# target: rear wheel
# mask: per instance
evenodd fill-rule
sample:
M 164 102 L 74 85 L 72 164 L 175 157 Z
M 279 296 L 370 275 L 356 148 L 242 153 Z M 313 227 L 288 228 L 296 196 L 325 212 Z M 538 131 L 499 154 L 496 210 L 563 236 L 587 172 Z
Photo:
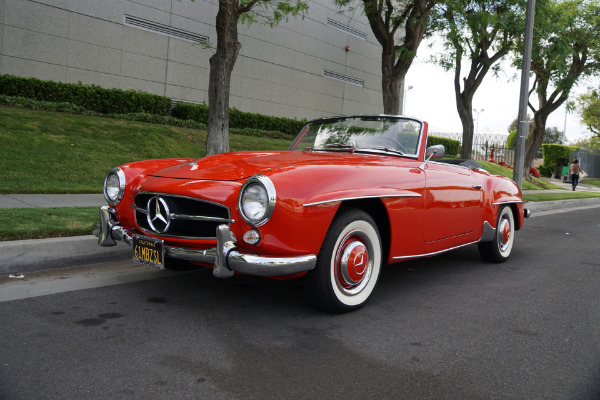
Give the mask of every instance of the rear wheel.
M 376 224 L 370 216 L 360 209 L 347 209 L 340 212 L 333 220 L 318 256 L 316 268 L 308 274 L 308 288 L 313 299 L 317 306 L 327 311 L 338 313 L 351 311 L 361 307 L 369 298 L 374 289 L 380 274 L 382 259 L 381 241 Z
M 515 229 L 514 217 L 512 209 L 510 206 L 506 205 L 500 208 L 497 219 L 495 240 L 488 242 L 483 242 L 478 244 L 478 247 L 481 257 L 488 262 L 500 263 L 506 261 L 509 257 L 513 246 Z

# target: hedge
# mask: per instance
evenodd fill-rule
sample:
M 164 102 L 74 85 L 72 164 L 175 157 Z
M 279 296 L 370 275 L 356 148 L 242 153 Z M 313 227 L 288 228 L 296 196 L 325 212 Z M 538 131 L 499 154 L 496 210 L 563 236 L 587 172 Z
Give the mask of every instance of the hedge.
M 167 97 L 132 90 L 106 89 L 96 85 L 88 85 L 40 80 L 36 78 L 24 78 L 11 75 L 0 75 L 0 94 L 8 96 L 23 97 L 45 102 L 64 103 L 70 103 L 84 108 L 88 110 L 105 114 L 120 113 L 144 113 L 162 115 L 168 115 L 171 107 L 171 100 Z
M 446 154 L 450 156 L 454 156 L 460 153 L 461 143 L 460 141 L 451 139 L 433 136 L 428 136 L 427 143 L 427 147 L 440 144 L 444 145 Z
M 255 113 L 244 112 L 232 107 L 229 111 L 229 127 L 241 129 L 246 128 L 275 132 L 280 132 L 295 137 L 300 131 L 306 122 L 306 120 L 298 120 L 264 115 Z M 194 120 L 204 124 L 208 124 L 208 106 L 204 104 L 177 103 L 172 111 L 172 115 L 177 118 Z
M 542 144 L 542 151 L 544 163 L 540 169 L 540 171 L 543 175 L 547 176 L 553 173 L 557 176 L 562 176 L 562 166 L 568 166 L 570 163 L 570 156 L 572 151 L 578 148 L 575 146 L 570 146 L 555 144 Z

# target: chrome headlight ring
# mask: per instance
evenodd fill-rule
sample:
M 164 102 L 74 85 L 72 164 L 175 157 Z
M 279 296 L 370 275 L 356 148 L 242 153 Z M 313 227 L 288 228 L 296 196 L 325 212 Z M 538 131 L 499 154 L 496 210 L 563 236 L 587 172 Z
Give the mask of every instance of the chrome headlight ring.
M 104 181 L 104 186 L 103 190 L 104 196 L 106 200 L 110 205 L 114 206 L 118 204 L 121 200 L 123 196 L 125 188 L 126 181 L 124 172 L 119 168 L 117 167 L 110 170 L 107 174 Z
M 276 202 L 276 190 L 271 180 L 267 177 L 263 175 L 254 175 L 247 180 L 243 185 L 239 193 L 238 202 L 238 208 L 242 218 L 245 222 L 254 227 L 258 227 L 263 225 L 271 218 Z

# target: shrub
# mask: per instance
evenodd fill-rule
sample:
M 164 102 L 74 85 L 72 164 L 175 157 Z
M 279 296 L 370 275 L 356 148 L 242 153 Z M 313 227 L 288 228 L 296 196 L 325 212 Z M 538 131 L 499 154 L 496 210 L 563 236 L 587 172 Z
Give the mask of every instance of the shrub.
M 572 151 L 578 148 L 575 146 L 570 146 L 555 144 L 542 144 L 543 161 L 544 160 L 542 171 L 547 173 L 549 171 L 557 176 L 562 176 L 562 166 L 566 166 L 570 164 L 570 156 Z
M 240 111 L 233 107 L 229 111 L 229 123 L 230 129 L 236 128 L 243 129 L 247 128 L 256 129 L 273 132 L 279 132 L 294 137 L 298 134 L 301 129 L 307 120 L 300 120 L 270 116 L 254 113 Z M 177 103 L 172 112 L 172 116 L 182 119 L 191 119 L 204 124 L 208 124 L 208 106 L 204 104 Z
M 91 111 L 107 114 L 116 113 L 145 113 L 163 115 L 168 115 L 171 107 L 171 100 L 166 97 L 133 90 L 106 89 L 96 85 L 88 85 L 39 80 L 35 78 L 24 78 L 11 75 L 0 75 L 0 94 L 11 96 L 28 98 L 40 101 L 60 103 L 71 103 Z
M 442 144 L 445 148 L 446 154 L 450 156 L 454 156 L 460 153 L 461 143 L 460 141 L 451 139 L 444 138 L 433 136 L 428 136 L 427 142 L 427 146 Z
M 71 103 L 65 102 L 56 103 L 52 102 L 34 100 L 29 98 L 0 95 L 0 104 L 4 105 L 20 107 L 38 110 L 50 111 L 67 113 L 91 115 L 97 115 L 97 113 L 88 110 L 80 106 Z

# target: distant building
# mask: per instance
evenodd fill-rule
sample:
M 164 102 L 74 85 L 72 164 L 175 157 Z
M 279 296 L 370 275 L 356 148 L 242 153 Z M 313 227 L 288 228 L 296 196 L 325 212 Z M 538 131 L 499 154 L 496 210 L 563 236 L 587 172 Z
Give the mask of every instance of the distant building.
M 66 82 L 80 82 L 110 88 L 135 89 L 167 96 L 175 100 L 200 103 L 207 101 L 210 47 L 216 45 L 215 19 L 218 8 L 217 0 L 41 0 L 0 0 L 0 73 Z M 359 13 L 347 16 L 339 14 L 331 0 L 309 1 L 308 17 L 289 20 L 272 29 L 264 25 L 240 26 L 241 51 L 234 69 L 231 88 L 231 106 L 244 111 L 295 118 L 315 118 L 331 115 L 382 112 L 381 77 L 381 47 L 376 41 L 364 16 Z

